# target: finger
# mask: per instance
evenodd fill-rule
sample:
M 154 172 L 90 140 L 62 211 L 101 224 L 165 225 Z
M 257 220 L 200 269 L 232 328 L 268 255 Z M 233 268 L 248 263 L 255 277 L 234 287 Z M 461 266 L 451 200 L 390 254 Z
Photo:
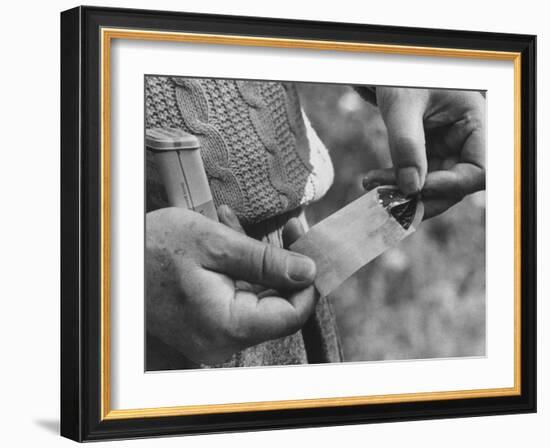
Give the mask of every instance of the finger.
M 200 242 L 201 248 L 200 253 L 201 263 L 204 268 L 225 274 L 237 280 L 243 280 L 269 288 L 280 289 L 301 289 L 310 285 L 315 278 L 316 270 L 313 260 L 303 255 L 283 249 L 258 241 L 224 226 L 216 225 L 215 230 L 209 233 L 207 237 Z
M 285 248 L 289 248 L 291 244 L 292 244 L 300 237 L 305 234 L 304 228 L 303 228 L 302 224 L 298 218 L 291 218 L 286 224 L 283 229 L 282 236 L 283 240 L 283 244 Z
M 244 292 L 236 294 L 235 299 L 232 303 L 232 309 L 231 314 L 234 318 L 233 331 L 241 346 L 245 347 L 290 335 L 299 330 L 307 320 L 315 308 L 318 296 L 312 286 L 294 294 L 288 299 L 276 296 L 267 296 L 259 299 L 252 294 Z
M 368 191 L 382 185 L 396 185 L 396 180 L 395 171 L 392 167 L 387 169 L 378 169 L 369 171 L 366 175 L 362 182 L 363 187 Z
M 389 89 L 389 92 L 382 96 L 379 102 L 380 110 L 387 129 L 391 155 L 397 178 L 397 184 L 402 192 L 408 195 L 419 192 L 424 185 L 427 169 L 427 164 L 425 138 L 423 120 L 425 105 L 424 97 L 417 92 L 406 89 Z
M 457 203 L 458 201 L 451 199 L 423 199 L 424 211 L 423 220 L 426 220 L 436 216 L 444 212 Z
M 221 222 L 239 233 L 246 234 L 237 216 L 229 206 L 224 204 L 217 208 L 217 213 L 219 218 Z M 253 292 L 257 294 L 261 293 L 264 288 L 258 285 L 254 285 L 248 282 L 241 280 L 235 280 L 235 288 L 239 290 Z
M 467 163 L 459 163 L 446 170 L 441 170 L 428 173 L 422 194 L 424 198 L 449 198 L 458 201 L 468 195 L 485 188 L 485 171 L 479 166 Z
M 470 134 L 464 143 L 460 156 L 460 162 L 453 168 L 460 177 L 463 184 L 464 191 L 468 194 L 485 189 L 485 135 L 484 131 L 482 127 L 476 127 Z
M 476 119 L 471 119 L 468 125 L 464 126 L 467 135 L 462 146 L 462 149 L 460 153 L 460 162 L 468 163 L 479 167 L 483 169 L 485 168 L 485 148 L 486 140 L 484 120 L 481 117 Z
M 445 171 L 435 171 L 429 174 L 426 180 L 426 195 L 452 195 L 460 198 L 485 188 L 485 141 L 484 128 L 482 122 L 478 120 L 472 120 L 472 123 L 468 127 L 463 127 L 468 133 L 465 138 L 457 163 L 453 164 L 456 161 L 449 158 L 448 163 L 441 168 L 449 168 Z
M 246 234 L 237 216 L 234 212 L 229 206 L 224 204 L 218 207 L 217 213 L 218 211 L 218 216 L 221 222 L 234 230 L 243 234 Z

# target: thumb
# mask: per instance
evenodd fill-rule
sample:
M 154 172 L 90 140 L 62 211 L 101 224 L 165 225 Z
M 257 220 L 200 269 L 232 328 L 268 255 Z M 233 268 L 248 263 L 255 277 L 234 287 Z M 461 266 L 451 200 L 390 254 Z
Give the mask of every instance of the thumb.
M 315 263 L 308 257 L 258 241 L 224 226 L 217 226 L 217 236 L 204 242 L 205 248 L 202 264 L 204 268 L 228 275 L 235 280 L 243 280 L 269 288 L 280 289 L 302 289 L 310 285 L 314 280 L 316 273 Z
M 427 171 L 427 161 L 423 120 L 427 93 L 419 89 L 393 88 L 377 88 L 377 99 L 381 114 L 386 126 L 391 155 L 396 173 L 397 184 L 401 191 L 407 195 L 419 192 L 423 187 Z

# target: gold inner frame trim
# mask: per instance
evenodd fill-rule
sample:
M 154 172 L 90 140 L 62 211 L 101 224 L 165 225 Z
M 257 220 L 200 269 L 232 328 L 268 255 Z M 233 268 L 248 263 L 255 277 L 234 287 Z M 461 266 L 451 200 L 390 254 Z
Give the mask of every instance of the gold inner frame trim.
M 295 409 L 406 402 L 512 396 L 521 394 L 521 322 L 520 318 L 521 304 L 521 53 L 449 48 L 410 46 L 315 40 L 253 37 L 247 36 L 150 31 L 134 29 L 101 28 L 101 212 L 101 340 L 101 407 L 101 420 L 193 415 L 223 413 Z M 344 397 L 270 401 L 204 405 L 126 409 L 111 409 L 110 326 L 110 123 L 110 52 L 112 39 L 179 42 L 207 44 L 304 49 L 334 51 L 379 53 L 404 55 L 480 59 L 513 61 L 514 65 L 514 264 L 514 387 L 499 388 Z

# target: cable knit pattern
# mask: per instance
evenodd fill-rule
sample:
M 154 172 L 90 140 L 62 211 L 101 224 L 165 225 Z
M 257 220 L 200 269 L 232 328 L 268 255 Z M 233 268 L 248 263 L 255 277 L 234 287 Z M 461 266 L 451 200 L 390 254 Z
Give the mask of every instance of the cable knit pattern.
M 237 81 L 237 85 L 245 102 L 250 106 L 249 111 L 249 117 L 268 153 L 267 162 L 269 166 L 270 177 L 272 185 L 281 193 L 281 200 L 283 209 L 286 210 L 290 207 L 294 208 L 299 205 L 299 199 L 295 191 L 292 186 L 288 184 L 287 173 L 285 169 L 284 160 L 279 156 L 285 153 L 279 148 L 276 141 L 275 128 L 270 111 L 262 95 L 262 83 L 258 82 L 242 81 Z M 270 87 L 274 83 L 269 83 Z
M 296 89 L 292 83 L 264 82 L 153 76 L 146 76 L 146 127 L 178 127 L 197 136 L 201 144 L 201 153 L 216 205 L 227 204 L 233 208 L 244 224 L 254 223 L 283 213 L 320 198 L 327 190 L 332 182 L 333 170 L 326 149 L 302 114 Z M 148 190 L 160 186 L 160 181 L 152 179 L 148 184 Z
M 180 78 L 173 78 L 177 85 L 176 96 L 183 121 L 188 131 L 198 137 L 202 147 L 208 150 L 202 150 L 201 153 L 214 199 L 217 204 L 233 204 L 237 214 L 242 214 L 245 203 L 243 195 L 238 182 L 229 164 L 228 153 L 223 136 L 214 125 L 209 122 L 209 108 L 199 83 L 193 80 Z

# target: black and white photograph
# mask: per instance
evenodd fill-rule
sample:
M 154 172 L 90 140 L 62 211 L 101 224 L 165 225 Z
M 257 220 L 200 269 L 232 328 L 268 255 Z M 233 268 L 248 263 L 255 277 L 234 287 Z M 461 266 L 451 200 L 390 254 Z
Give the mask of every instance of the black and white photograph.
M 486 91 L 472 90 L 210 78 L 150 74 L 144 76 L 144 156 L 146 161 L 145 216 L 145 279 L 146 371 L 305 365 L 312 364 L 480 357 L 486 356 L 486 212 L 485 191 L 486 155 Z
M 71 440 L 84 441 L 288 429 L 342 427 L 343 434 L 353 430 L 350 425 L 485 416 L 479 427 L 498 415 L 537 412 L 537 359 L 536 36 L 472 26 L 471 30 L 391 21 L 323 21 L 256 16 L 80 6 L 61 13 L 61 242 L 60 433 Z M 461 440 L 427 422 L 420 425 L 419 440 L 431 434 L 438 443 Z M 378 439 L 367 435 L 368 443 L 388 445 L 388 432 Z M 496 443 L 494 428 L 480 443 Z

